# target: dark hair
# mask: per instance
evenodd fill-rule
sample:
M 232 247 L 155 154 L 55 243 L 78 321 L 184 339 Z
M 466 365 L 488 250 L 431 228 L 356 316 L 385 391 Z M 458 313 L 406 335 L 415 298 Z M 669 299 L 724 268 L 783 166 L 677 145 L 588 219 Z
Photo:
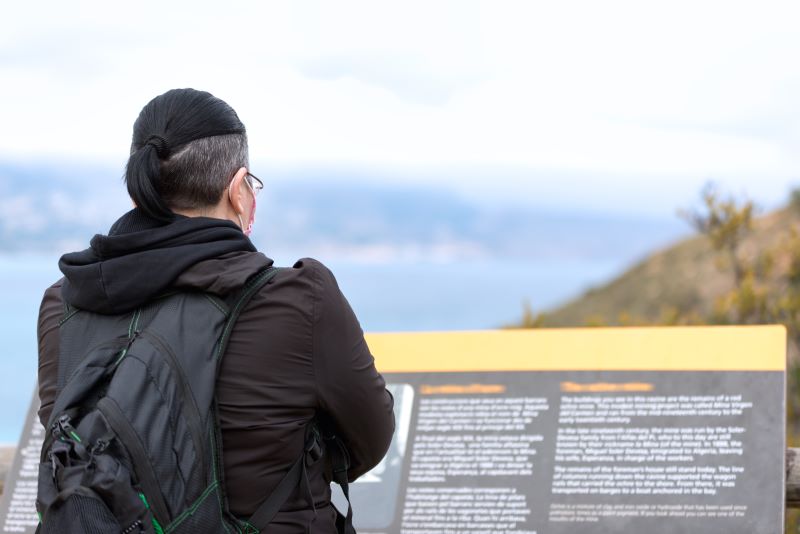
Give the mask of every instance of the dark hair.
M 131 152 L 126 169 L 125 180 L 129 194 L 139 208 L 153 218 L 168 221 L 174 217 L 171 209 L 189 209 L 211 206 L 218 202 L 230 178 L 239 167 L 248 165 L 246 130 L 235 112 L 228 104 L 207 92 L 190 89 L 174 89 L 154 98 L 143 108 L 134 124 Z

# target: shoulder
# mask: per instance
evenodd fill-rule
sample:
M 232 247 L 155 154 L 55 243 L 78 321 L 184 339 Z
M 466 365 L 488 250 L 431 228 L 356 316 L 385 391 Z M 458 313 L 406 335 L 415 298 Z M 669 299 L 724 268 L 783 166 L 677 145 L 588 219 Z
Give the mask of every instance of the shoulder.
M 259 353 L 266 346 L 277 353 L 294 355 L 294 361 L 311 363 L 320 337 L 329 338 L 328 330 L 344 330 L 336 325 L 343 322 L 348 326 L 355 321 L 346 300 L 342 294 L 330 269 L 319 261 L 311 258 L 302 258 L 289 267 L 284 267 L 257 292 L 245 308 L 237 321 L 236 330 L 240 332 L 251 332 L 241 339 L 253 341 L 252 351 Z
M 62 277 L 47 288 L 45 289 L 43 297 L 43 302 L 57 301 L 61 302 L 61 288 L 65 279 Z
M 61 296 L 62 278 L 47 288 L 44 292 L 40 306 L 39 313 L 39 330 L 45 329 L 53 326 L 53 323 L 57 323 L 64 311 L 63 302 Z
M 283 267 L 277 274 L 271 284 L 282 289 L 293 287 L 296 289 L 302 289 L 313 294 L 318 295 L 332 291 L 339 292 L 338 284 L 334 275 L 330 269 L 319 260 L 312 258 L 301 258 L 294 263 L 291 267 Z
M 333 276 L 331 270 L 324 264 L 321 261 L 314 258 L 305 257 L 299 259 L 290 267 L 285 267 L 280 270 L 286 273 L 291 273 L 296 276 L 316 276 L 322 273 L 332 277 Z
M 344 300 L 335 277 L 331 270 L 319 260 L 312 258 L 301 258 L 289 267 L 282 267 L 279 271 L 259 292 L 253 299 L 252 307 L 264 307 L 281 308 L 289 312 L 303 315 L 309 322 L 314 322 L 330 303 Z

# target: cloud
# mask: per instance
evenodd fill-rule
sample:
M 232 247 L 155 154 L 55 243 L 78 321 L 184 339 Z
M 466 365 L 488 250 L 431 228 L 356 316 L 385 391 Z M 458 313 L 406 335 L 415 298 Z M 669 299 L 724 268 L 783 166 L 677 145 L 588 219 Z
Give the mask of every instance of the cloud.
M 440 106 L 448 103 L 455 94 L 473 85 L 480 80 L 479 74 L 471 73 L 450 73 L 446 67 L 435 67 L 423 58 L 397 54 L 393 55 L 373 54 L 367 55 L 359 55 L 332 57 L 328 56 L 317 57 L 301 64 L 298 70 L 305 76 L 311 79 L 334 81 L 348 78 L 387 90 L 401 98 L 414 103 L 431 106 Z
M 521 181 L 503 168 L 527 169 L 527 175 L 583 175 L 588 189 L 591 176 L 610 176 L 616 188 L 640 187 L 630 177 L 669 178 L 697 185 L 711 177 L 778 189 L 800 174 L 800 71 L 795 67 L 800 45 L 794 22 L 800 18 L 800 4 L 789 2 L 635 2 L 405 2 L 394 4 L 368 2 L 246 3 L 221 7 L 213 2 L 142 2 L 122 15 L 100 2 L 13 4 L 0 24 L 0 75 L 4 82 L 4 98 L 0 106 L 0 155 L 17 158 L 73 158 L 125 164 L 133 119 L 147 100 L 171 87 L 192 86 L 209 90 L 233 104 L 248 127 L 254 160 L 300 165 L 343 165 L 389 168 L 494 168 L 497 187 L 516 187 Z M 458 185 L 460 177 L 443 175 L 431 179 Z

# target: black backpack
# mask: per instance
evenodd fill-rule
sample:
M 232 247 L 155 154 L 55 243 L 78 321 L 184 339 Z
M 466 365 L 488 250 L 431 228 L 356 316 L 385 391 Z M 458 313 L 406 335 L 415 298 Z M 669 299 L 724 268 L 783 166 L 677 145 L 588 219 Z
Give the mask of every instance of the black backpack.
M 214 394 L 219 365 L 238 316 L 251 297 L 279 271 L 271 266 L 251 278 L 239 294 L 227 301 L 202 292 L 179 292 L 165 295 L 126 315 L 100 315 L 65 306 L 65 313 L 59 325 L 60 347 L 57 393 L 42 449 L 36 506 L 41 521 L 37 532 L 44 534 L 161 534 L 206 533 L 257 534 L 268 524 L 298 485 L 311 498 L 305 469 L 327 453 L 333 466 L 333 477 L 347 495 L 348 452 L 335 436 L 322 434 L 316 423 L 308 426 L 305 450 L 252 518 L 245 520 L 233 516 L 228 509 L 220 457 L 221 440 Z M 351 510 L 339 517 L 338 530 L 353 534 Z

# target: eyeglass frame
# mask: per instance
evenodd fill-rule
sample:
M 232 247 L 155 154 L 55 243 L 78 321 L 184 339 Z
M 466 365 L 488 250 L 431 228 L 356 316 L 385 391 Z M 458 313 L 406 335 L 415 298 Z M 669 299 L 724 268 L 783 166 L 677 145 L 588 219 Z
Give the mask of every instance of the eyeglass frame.
M 246 177 L 250 178 L 247 183 L 256 198 L 264 186 L 263 182 L 256 176 L 248 171 Z M 253 181 L 255 181 L 255 186 L 253 182 Z

